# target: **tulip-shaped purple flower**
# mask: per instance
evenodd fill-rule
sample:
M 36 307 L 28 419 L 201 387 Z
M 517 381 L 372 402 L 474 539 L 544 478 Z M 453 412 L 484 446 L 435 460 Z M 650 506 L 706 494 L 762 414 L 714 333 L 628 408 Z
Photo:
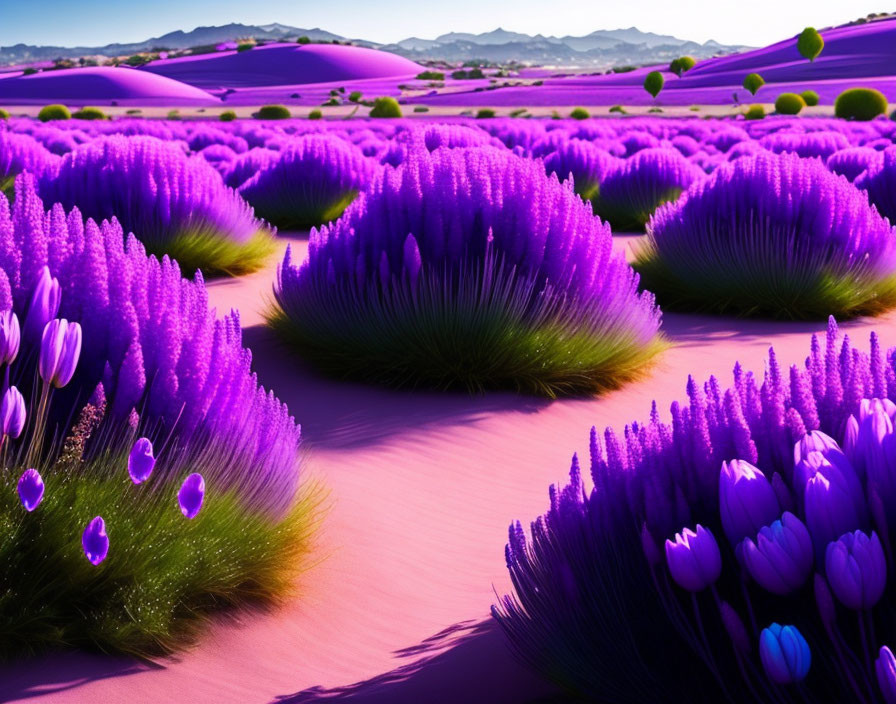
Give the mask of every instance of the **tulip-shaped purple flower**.
M 26 315 L 24 328 L 25 340 L 30 344 L 36 345 L 41 339 L 42 334 L 47 323 L 55 317 L 59 310 L 61 299 L 61 289 L 58 280 L 52 276 L 48 267 L 44 265 L 39 274 Z
M 762 471 L 745 461 L 735 460 L 722 464 L 719 488 L 719 499 L 722 524 L 725 533 L 732 545 L 736 545 L 747 537 L 753 538 L 762 527 L 768 525 L 781 515 L 781 510 L 774 490 Z
M 139 484 L 147 480 L 153 471 L 156 460 L 153 455 L 153 447 L 151 441 L 147 438 L 141 437 L 134 444 L 129 455 L 128 466 L 128 470 L 131 478 L 134 484 Z
M 888 406 L 878 399 L 864 400 L 860 412 L 859 427 L 856 435 L 853 455 L 855 464 L 866 475 L 868 486 L 874 486 L 886 505 L 896 499 L 896 436 L 892 419 Z
M 21 394 L 15 386 L 11 386 L 4 393 L 0 405 L 0 431 L 3 435 L 14 439 L 19 437 L 23 430 L 26 419 L 26 407 L 24 399 Z
M 64 319 L 55 319 L 47 323 L 42 336 L 39 365 L 39 371 L 42 379 L 56 388 L 64 387 L 72 378 L 80 356 L 82 337 L 81 328 L 78 323 L 70 323 Z
M 11 310 L 0 312 L 0 365 L 4 364 L 8 365 L 14 362 L 18 354 L 20 346 L 21 334 L 18 316 Z
M 44 483 L 40 474 L 36 469 L 31 468 L 26 470 L 19 479 L 17 488 L 21 503 L 28 512 L 34 511 L 41 502 L 44 494 Z
M 184 481 L 178 493 L 178 500 L 180 509 L 184 516 L 190 519 L 194 518 L 199 512 L 203 505 L 205 490 L 205 484 L 204 479 L 200 473 L 192 473 Z
M 811 663 L 811 654 L 808 644 L 803 636 L 795 626 L 782 626 L 773 622 L 769 627 L 762 630 L 759 643 L 760 656 L 763 666 L 769 678 L 777 684 L 788 684 L 800 682 L 808 673 Z
M 875 670 L 880 691 L 886 704 L 896 704 L 896 659 L 889 647 L 884 646 L 880 648 L 879 656 L 875 663 Z
M 695 532 L 687 528 L 675 535 L 675 542 L 666 540 L 665 549 L 668 566 L 673 579 L 684 589 L 694 592 L 700 591 L 712 585 L 721 574 L 721 554 L 715 538 L 709 530 L 697 524 Z
M 109 548 L 109 539 L 106 530 L 105 522 L 102 517 L 97 516 L 89 522 L 82 535 L 82 545 L 84 553 L 88 560 L 94 565 L 99 565 L 106 558 Z
M 741 548 L 740 555 L 745 566 L 757 583 L 770 592 L 783 595 L 795 591 L 805 584 L 813 564 L 813 547 L 809 533 L 805 526 L 796 516 L 789 512 L 785 512 L 782 518 L 761 529 L 755 542 L 748 538 L 744 539 Z
M 832 590 L 837 598 L 847 607 L 856 610 L 870 609 L 880 600 L 886 585 L 886 561 L 881 543 L 876 533 L 873 531 L 870 538 L 860 530 L 853 533 L 847 533 L 828 545 L 825 558 L 825 571 Z

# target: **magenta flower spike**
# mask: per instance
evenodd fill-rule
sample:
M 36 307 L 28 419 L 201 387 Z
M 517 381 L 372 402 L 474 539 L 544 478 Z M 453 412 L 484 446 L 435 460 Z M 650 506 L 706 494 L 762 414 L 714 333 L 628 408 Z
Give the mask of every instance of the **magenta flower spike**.
M 40 350 L 39 371 L 42 379 L 56 388 L 61 388 L 67 385 L 72 377 L 80 357 L 82 338 L 81 327 L 77 322 L 70 323 L 64 319 L 54 319 L 47 324 L 44 330 Z
M 0 365 L 5 364 L 12 364 L 15 360 L 19 352 L 21 337 L 20 327 L 18 318 L 14 312 L 10 309 L 0 313 Z
M 21 394 L 15 386 L 11 386 L 6 390 L 0 403 L 0 431 L 3 435 L 14 439 L 19 437 L 23 430 L 26 419 L 26 407 L 24 399 Z
M 847 533 L 828 545 L 825 558 L 825 572 L 834 595 L 847 607 L 856 610 L 864 610 L 872 608 L 882 597 L 886 584 L 886 561 L 881 543 L 876 533 L 872 532 L 870 537 L 861 531 Z
M 35 510 L 41 502 L 44 494 L 45 487 L 41 476 L 35 468 L 25 470 L 19 479 L 17 488 L 21 503 L 28 512 Z
M 178 501 L 180 509 L 184 516 L 189 519 L 193 519 L 198 514 L 202 507 L 204 499 L 205 489 L 205 481 L 201 474 L 197 473 L 192 473 L 184 481 L 178 493 Z
M 105 522 L 102 517 L 97 516 L 89 522 L 82 535 L 82 545 L 84 553 L 90 563 L 94 565 L 98 565 L 106 559 L 109 548 L 109 539 L 106 530 Z
M 698 524 L 695 532 L 687 528 L 675 535 L 675 541 L 666 540 L 665 547 L 668 566 L 673 579 L 683 588 L 692 592 L 702 591 L 714 583 L 721 574 L 721 554 L 717 543 L 712 533 Z
M 153 447 L 151 441 L 147 438 L 141 437 L 134 444 L 129 455 L 128 464 L 128 468 L 129 474 L 134 484 L 139 484 L 147 480 L 153 471 L 156 461 L 153 455 Z
M 27 343 L 36 345 L 40 340 L 45 327 L 58 313 L 61 301 L 61 288 L 58 280 L 50 274 L 49 267 L 45 265 L 41 269 L 35 285 L 25 319 L 24 334 Z

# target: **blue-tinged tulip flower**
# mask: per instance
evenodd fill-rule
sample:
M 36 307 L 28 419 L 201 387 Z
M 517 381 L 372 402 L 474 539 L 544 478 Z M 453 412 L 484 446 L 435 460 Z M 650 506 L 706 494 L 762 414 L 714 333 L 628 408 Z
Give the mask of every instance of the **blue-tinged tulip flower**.
M 774 490 L 762 471 L 742 459 L 722 463 L 719 490 L 719 500 L 722 526 L 730 542 L 735 545 L 745 538 L 755 536 L 763 526 L 769 525 L 781 515 L 781 510 Z
M 199 512 L 203 505 L 205 490 L 205 481 L 201 474 L 197 473 L 192 473 L 184 481 L 178 493 L 178 500 L 180 509 L 184 516 L 190 519 L 194 518 Z
M 139 484 L 147 480 L 153 471 L 156 461 L 153 455 L 153 447 L 151 441 L 147 438 L 141 437 L 134 444 L 129 455 L 128 466 L 128 470 L 131 478 L 134 484 Z
M 26 407 L 24 399 L 22 395 L 15 386 L 11 386 L 4 392 L 2 400 L 0 403 L 0 431 L 4 435 L 14 439 L 19 437 L 23 430 L 26 419 Z
M 712 585 L 721 574 L 721 557 L 719 547 L 711 531 L 697 524 L 695 532 L 686 528 L 680 533 L 676 534 L 674 542 L 667 540 L 665 544 L 666 557 L 670 572 L 674 580 L 684 589 L 694 592 L 700 591 Z
M 896 704 L 896 659 L 889 647 L 884 646 L 880 648 L 879 656 L 875 663 L 875 669 L 879 688 L 886 704 Z
M 795 626 L 782 626 L 773 622 L 768 628 L 763 629 L 760 635 L 760 657 L 764 668 L 769 678 L 777 684 L 786 684 L 797 683 L 807 676 L 811 663 L 811 654 L 808 644 L 803 636 Z
M 41 270 L 31 298 L 25 320 L 24 330 L 25 340 L 29 343 L 35 345 L 41 340 L 41 336 L 47 323 L 55 317 L 59 310 L 61 299 L 61 288 L 58 280 L 51 275 L 49 268 L 45 265 Z
M 853 533 L 847 533 L 828 545 L 825 558 L 825 572 L 835 596 L 847 607 L 856 610 L 870 609 L 880 600 L 886 585 L 886 561 L 881 543 L 876 533 L 872 532 L 870 538 L 860 530 Z
M 21 502 L 25 509 L 29 512 L 33 511 L 41 503 L 44 493 L 44 483 L 40 474 L 36 469 L 31 468 L 26 470 L 21 476 L 18 482 L 18 492 Z
M 71 380 L 80 357 L 82 338 L 81 327 L 77 322 L 70 323 L 64 319 L 54 319 L 47 324 L 44 330 L 41 343 L 39 366 L 40 377 L 46 382 L 57 388 L 62 388 Z
M 786 594 L 796 590 L 803 586 L 812 568 L 813 562 L 813 547 L 809 533 L 805 526 L 796 516 L 789 512 L 785 512 L 782 518 L 761 529 L 755 542 L 745 537 L 741 547 L 740 555 L 745 566 L 757 583 L 770 592 L 777 594 Z
M 109 548 L 109 540 L 106 530 L 105 522 L 102 517 L 98 516 L 89 522 L 82 535 L 82 545 L 84 553 L 88 560 L 94 565 L 98 565 L 106 558 Z
M 21 337 L 20 327 L 18 318 L 12 310 L 7 310 L 0 313 L 0 365 L 5 364 L 12 364 L 15 360 L 19 352 Z

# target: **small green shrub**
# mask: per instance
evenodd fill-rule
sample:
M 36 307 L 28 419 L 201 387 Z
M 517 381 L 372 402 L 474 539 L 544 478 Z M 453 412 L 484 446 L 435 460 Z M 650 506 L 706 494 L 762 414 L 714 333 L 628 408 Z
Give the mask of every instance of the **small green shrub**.
M 415 77 L 419 80 L 425 80 L 442 81 L 446 78 L 444 72 L 429 70 L 422 72 Z
M 576 107 L 571 111 L 570 116 L 573 119 L 580 120 L 584 120 L 590 118 L 590 114 L 585 108 L 581 107 Z
M 228 110 L 221 113 L 219 117 L 220 120 L 227 122 L 236 120 L 237 118 L 236 112 L 232 110 Z
M 476 120 L 482 120 L 487 119 L 495 116 L 495 111 L 490 108 L 481 108 L 476 114 Z
M 26 76 L 31 75 L 38 73 L 38 69 L 37 69 L 33 67 L 28 67 L 24 69 L 23 74 L 24 75 Z
M 755 95 L 756 93 L 765 83 L 764 79 L 757 73 L 750 73 L 743 79 L 743 87 L 751 93 L 751 95 Z
M 807 27 L 803 31 L 798 37 L 797 42 L 797 47 L 799 52 L 802 56 L 810 61 L 814 61 L 824 48 L 824 40 L 815 28 Z
M 682 74 L 693 68 L 696 64 L 696 59 L 691 56 L 684 56 L 672 60 L 669 67 L 670 71 L 681 77 Z
M 291 117 L 291 114 L 289 110 L 286 106 L 277 104 L 266 105 L 259 108 L 255 115 L 256 118 L 266 120 L 274 120 L 287 119 Z
M 414 113 L 425 113 L 429 111 L 429 108 L 425 106 L 416 106 L 412 109 Z
M 627 112 L 622 105 L 614 105 L 609 108 L 609 113 L 627 114 Z
M 888 106 L 886 97 L 878 90 L 867 88 L 852 88 L 844 91 L 837 96 L 834 106 L 836 117 L 844 119 L 864 121 L 873 119 L 879 115 L 886 114 Z
M 664 87 L 664 78 L 662 73 L 658 71 L 652 71 L 646 75 L 644 82 L 644 89 L 655 99 Z
M 509 114 L 510 117 L 519 117 L 527 113 L 527 108 L 517 108 L 512 110 Z
M 754 104 L 750 105 L 744 114 L 745 119 L 750 120 L 764 119 L 765 113 L 764 107 L 760 104 Z
M 307 36 L 302 36 L 298 37 L 296 41 L 299 44 L 303 44 L 303 45 L 311 43 L 311 39 Z
M 360 102 L 362 98 L 362 94 L 361 91 L 352 91 L 348 97 L 349 102 L 356 103 Z
M 104 120 L 108 118 L 103 111 L 95 107 L 84 107 L 72 114 L 72 118 L 84 120 Z
M 321 110 L 317 109 L 314 109 L 309 112 L 308 117 L 309 120 L 318 120 L 322 119 L 323 115 Z
M 800 95 L 803 99 L 807 106 L 812 107 L 818 105 L 820 99 L 818 94 L 814 91 L 810 90 L 807 90 L 800 93 Z
M 237 52 L 242 52 L 250 50 L 254 48 L 255 44 L 253 43 L 242 43 L 237 46 Z
M 10 116 L 9 112 L 4 109 L 0 108 L 0 119 L 8 119 Z
M 370 112 L 370 117 L 375 118 L 400 118 L 402 114 L 400 106 L 396 99 L 392 97 L 380 97 L 375 99 L 373 107 Z
M 700 111 L 701 108 L 700 107 L 696 105 L 693 105 L 688 107 L 688 109 L 693 112 L 697 112 Z
M 787 115 L 797 115 L 807 105 L 802 97 L 798 94 L 786 92 L 779 95 L 775 102 L 775 111 L 780 114 Z
M 137 115 L 142 114 L 142 110 L 135 108 L 130 109 L 126 110 L 126 114 L 129 115 Z
M 66 106 L 59 104 L 51 104 L 43 107 L 38 114 L 38 119 L 43 122 L 58 120 L 67 120 L 71 118 L 71 114 L 69 110 Z
M 172 109 L 166 114 L 166 119 L 171 120 L 178 120 L 182 119 L 181 115 L 177 109 Z
M 664 112 L 662 108 L 656 107 L 651 107 L 648 111 L 648 113 L 662 113 Z

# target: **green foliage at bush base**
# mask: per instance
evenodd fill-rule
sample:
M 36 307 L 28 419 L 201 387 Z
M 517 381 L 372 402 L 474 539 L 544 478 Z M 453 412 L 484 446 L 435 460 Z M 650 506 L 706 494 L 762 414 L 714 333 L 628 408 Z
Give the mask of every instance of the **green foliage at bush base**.
M 274 104 L 272 105 L 266 105 L 259 108 L 259 109 L 255 114 L 256 119 L 273 120 L 287 119 L 291 117 L 291 114 L 289 110 L 286 106 L 278 104 Z
M 171 240 L 161 243 L 142 237 L 141 240 L 149 253 L 160 257 L 166 254 L 177 261 L 184 275 L 191 276 L 198 268 L 206 276 L 237 276 L 254 272 L 262 268 L 276 248 L 274 236 L 267 230 L 259 230 L 253 238 L 244 243 L 236 242 L 211 232 L 186 233 Z
M 46 122 L 56 120 L 67 120 L 71 118 L 71 114 L 69 110 L 66 106 L 59 104 L 51 104 L 43 107 L 38 114 L 38 119 L 43 122 Z
M 3 472 L 0 478 L 0 660 L 39 652 L 77 648 L 149 658 L 173 653 L 193 644 L 214 613 L 243 608 L 274 607 L 293 594 L 316 521 L 319 498 L 313 491 L 303 496 L 287 516 L 278 520 L 256 513 L 241 504 L 238 496 L 209 487 L 202 511 L 191 521 L 179 512 L 176 495 L 178 486 L 152 477 L 139 487 L 129 480 L 126 455 L 73 466 L 61 461 L 41 471 L 46 487 L 43 501 L 33 513 L 27 513 L 19 502 L 15 485 L 21 470 Z M 99 566 L 92 566 L 82 554 L 81 533 L 88 522 L 97 514 L 105 519 L 110 545 L 108 556 Z
M 835 115 L 839 118 L 852 120 L 865 121 L 871 120 L 880 115 L 886 114 L 888 106 L 886 97 L 879 91 L 869 88 L 852 88 L 844 91 L 837 96 L 834 106 L 835 110 Z

